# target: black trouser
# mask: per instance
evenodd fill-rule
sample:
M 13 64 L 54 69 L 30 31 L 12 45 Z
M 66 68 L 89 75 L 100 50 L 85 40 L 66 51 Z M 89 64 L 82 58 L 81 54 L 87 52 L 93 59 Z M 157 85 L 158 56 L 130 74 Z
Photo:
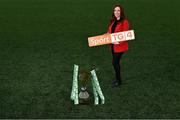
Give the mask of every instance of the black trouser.
M 116 78 L 116 82 L 120 83 L 121 85 L 121 69 L 120 60 L 123 54 L 123 52 L 119 53 L 114 53 L 114 51 L 112 51 L 112 54 L 113 58 L 112 62 L 115 72 Z

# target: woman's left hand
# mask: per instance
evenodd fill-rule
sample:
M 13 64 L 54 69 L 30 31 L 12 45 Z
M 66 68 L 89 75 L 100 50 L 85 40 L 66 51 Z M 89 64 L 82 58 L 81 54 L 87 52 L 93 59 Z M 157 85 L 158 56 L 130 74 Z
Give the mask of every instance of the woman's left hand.
M 119 44 L 119 42 L 115 42 L 112 44 Z

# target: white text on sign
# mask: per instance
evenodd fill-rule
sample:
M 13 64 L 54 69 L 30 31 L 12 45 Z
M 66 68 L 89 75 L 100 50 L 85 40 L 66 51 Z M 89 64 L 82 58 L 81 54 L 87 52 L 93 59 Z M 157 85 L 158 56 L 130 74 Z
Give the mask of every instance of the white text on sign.
M 107 44 L 111 44 L 111 43 L 124 41 L 133 40 L 135 39 L 134 30 L 131 30 L 127 31 L 121 32 L 110 34 L 106 34 L 97 36 L 91 37 L 88 38 L 88 42 L 90 47 L 95 46 L 97 46 Z

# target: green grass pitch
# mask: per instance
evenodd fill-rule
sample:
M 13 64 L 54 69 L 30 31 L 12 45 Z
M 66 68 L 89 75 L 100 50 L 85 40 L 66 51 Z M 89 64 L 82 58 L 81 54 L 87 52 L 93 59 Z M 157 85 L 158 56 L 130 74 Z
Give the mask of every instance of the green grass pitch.
M 0 118 L 180 118 L 180 48 L 180 13 L 179 6 L 180 2 L 177 0 L 0 0 Z M 117 3 L 122 4 L 125 10 L 125 13 L 136 35 L 136 39 L 129 42 L 129 51 L 125 53 L 122 59 L 122 76 L 123 84 L 121 88 L 111 88 L 111 82 L 114 78 L 114 72 L 111 63 L 112 57 L 107 45 L 89 48 L 87 41 L 87 37 L 103 34 L 107 31 L 107 26 L 111 17 L 112 11 L 112 7 Z M 72 80 L 73 64 L 77 64 L 81 67 L 91 70 L 98 67 L 97 75 L 106 100 L 104 105 L 75 106 L 70 99 Z

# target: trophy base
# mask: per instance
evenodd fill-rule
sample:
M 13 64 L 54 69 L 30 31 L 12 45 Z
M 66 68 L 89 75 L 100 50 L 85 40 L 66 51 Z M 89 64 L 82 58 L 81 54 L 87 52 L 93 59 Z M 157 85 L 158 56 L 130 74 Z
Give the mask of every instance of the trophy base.
M 90 104 L 90 100 L 88 99 L 79 99 L 79 104 L 82 105 L 89 105 Z

